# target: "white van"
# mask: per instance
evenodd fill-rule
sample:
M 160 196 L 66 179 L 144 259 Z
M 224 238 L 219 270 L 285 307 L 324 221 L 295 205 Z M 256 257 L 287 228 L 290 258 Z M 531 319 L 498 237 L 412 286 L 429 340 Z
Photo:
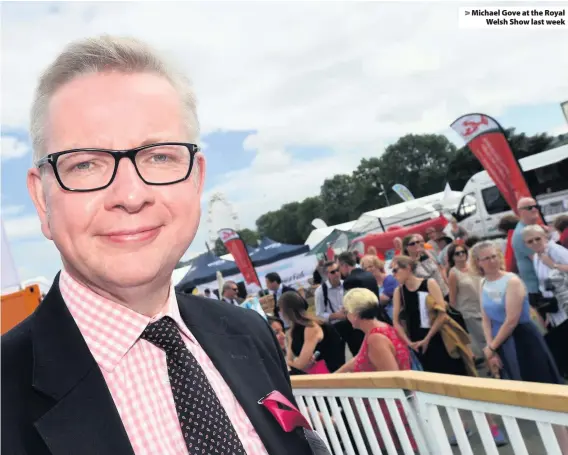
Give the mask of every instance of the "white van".
M 527 184 L 532 194 L 537 200 L 548 223 L 552 222 L 559 214 L 568 214 L 568 144 L 519 160 Z M 502 216 L 513 212 L 485 170 L 471 177 L 464 187 L 463 191 L 464 195 L 460 202 L 454 215 L 460 225 L 464 227 L 470 235 L 482 237 L 496 237 L 504 234 L 498 231 L 497 226 Z

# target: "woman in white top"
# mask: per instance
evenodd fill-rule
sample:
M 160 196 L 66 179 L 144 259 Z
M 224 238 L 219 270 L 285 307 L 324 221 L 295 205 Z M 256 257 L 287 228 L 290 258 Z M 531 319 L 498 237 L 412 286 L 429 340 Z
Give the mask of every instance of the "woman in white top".
M 566 349 L 568 345 L 568 249 L 550 240 L 547 233 L 541 225 L 528 225 L 522 231 L 523 239 L 527 246 L 535 252 L 533 259 L 534 268 L 539 282 L 539 289 L 542 297 L 540 311 L 546 318 L 548 333 L 546 337 L 547 343 L 554 357 L 560 372 L 564 377 L 568 377 L 568 353 Z

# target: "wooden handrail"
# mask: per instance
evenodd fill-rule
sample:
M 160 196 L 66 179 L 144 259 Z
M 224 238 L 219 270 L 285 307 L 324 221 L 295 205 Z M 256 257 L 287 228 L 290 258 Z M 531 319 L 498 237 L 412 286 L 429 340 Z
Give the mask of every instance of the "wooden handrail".
M 292 376 L 292 385 L 294 389 L 373 389 L 378 388 L 395 389 L 403 389 L 478 401 L 482 401 L 559 412 L 568 412 L 568 386 L 549 384 L 447 375 L 413 371 L 395 372 L 357 373 Z

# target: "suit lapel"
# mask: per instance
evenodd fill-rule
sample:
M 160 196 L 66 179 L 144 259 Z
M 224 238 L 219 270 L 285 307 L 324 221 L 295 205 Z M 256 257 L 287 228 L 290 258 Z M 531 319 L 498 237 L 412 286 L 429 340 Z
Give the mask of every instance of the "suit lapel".
M 245 334 L 231 334 L 228 328 L 230 323 L 225 313 L 220 311 L 218 307 L 208 303 L 204 304 L 197 299 L 188 304 L 180 304 L 180 312 L 184 321 L 201 346 L 206 352 L 217 369 L 221 374 L 245 412 L 269 453 L 277 454 L 282 452 L 280 441 L 274 436 L 282 431 L 276 422 L 258 402 L 263 397 L 275 389 L 263 363 L 263 359 L 251 337 Z M 232 324 L 238 324 L 238 321 L 231 321 Z
M 62 299 L 58 284 L 59 276 L 55 280 L 52 288 L 38 308 L 32 331 L 34 359 L 33 387 L 36 391 L 53 399 L 53 406 L 36 421 L 34 425 L 53 455 L 60 455 L 74 453 L 85 455 L 106 453 L 134 455 L 131 445 L 105 381 L 78 328 Z

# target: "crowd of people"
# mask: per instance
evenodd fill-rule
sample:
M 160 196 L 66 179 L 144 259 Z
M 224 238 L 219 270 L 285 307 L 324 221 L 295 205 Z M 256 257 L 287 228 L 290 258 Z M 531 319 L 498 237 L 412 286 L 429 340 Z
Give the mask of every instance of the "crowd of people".
M 539 224 L 539 207 L 533 199 L 521 199 L 518 209 L 519 218 L 505 220 L 500 224 L 511 230 L 509 242 L 485 241 L 472 237 L 461 227 L 452 226 L 450 235 L 432 230 L 425 233 L 429 240 L 416 233 L 395 241 L 396 254 L 388 267 L 372 248 L 363 257 L 354 252 L 345 252 L 317 267 L 321 279 L 314 296 L 314 312 L 308 310 L 305 299 L 293 290 L 285 291 L 276 298 L 279 317 L 271 317 L 270 321 L 284 351 L 291 374 L 345 373 L 349 372 L 415 370 L 466 376 L 479 376 L 482 372 L 496 378 L 558 384 L 565 384 L 568 373 L 565 350 L 568 340 L 568 250 L 558 241 L 565 232 Z M 497 446 L 507 444 L 506 437 L 489 414 L 488 421 Z M 565 429 L 556 428 L 563 450 L 568 451 L 568 439 Z M 512 268 L 506 268 L 505 255 L 509 247 L 514 259 Z M 387 408 L 382 409 L 392 431 L 392 425 Z M 382 447 L 382 441 L 377 430 L 377 437 Z

